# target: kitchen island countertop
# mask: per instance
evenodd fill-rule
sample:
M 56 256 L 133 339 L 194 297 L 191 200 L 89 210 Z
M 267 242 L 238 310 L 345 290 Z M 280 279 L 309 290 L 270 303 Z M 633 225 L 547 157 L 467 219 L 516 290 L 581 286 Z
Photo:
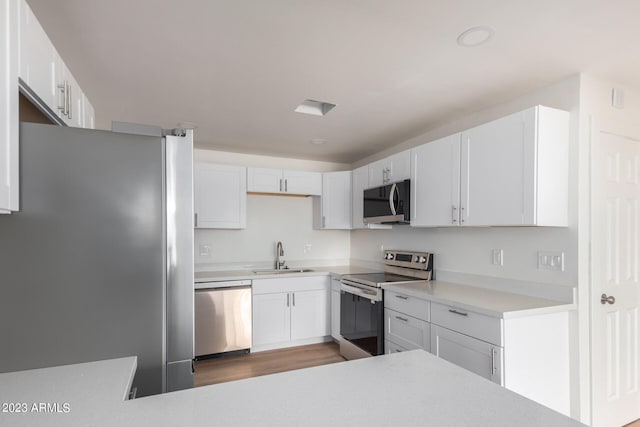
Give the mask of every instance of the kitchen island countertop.
M 84 377 L 81 390 L 85 398 L 72 404 L 69 413 L 0 413 L 0 424 L 20 426 L 54 425 L 185 426 L 207 425 L 244 426 L 348 426 L 361 425 L 378 426 L 445 425 L 468 426 L 581 426 L 578 422 L 421 350 L 406 352 L 328 365 L 186 390 L 127 401 L 122 400 L 125 390 L 109 389 L 113 396 L 108 398 L 104 395 L 104 382 L 116 377 L 123 388 L 131 372 L 131 365 L 122 364 L 120 373 L 98 368 L 105 363 L 114 368 L 113 361 L 94 362 L 93 371 L 87 370 L 85 364 L 56 368 L 0 374 L 0 394 L 4 402 L 52 399 L 63 402 L 78 394 L 78 378 Z M 58 391 L 54 394 L 42 395 L 42 388 Z M 18 393 L 11 385 L 22 384 Z M 50 370 L 59 372 L 52 376 Z

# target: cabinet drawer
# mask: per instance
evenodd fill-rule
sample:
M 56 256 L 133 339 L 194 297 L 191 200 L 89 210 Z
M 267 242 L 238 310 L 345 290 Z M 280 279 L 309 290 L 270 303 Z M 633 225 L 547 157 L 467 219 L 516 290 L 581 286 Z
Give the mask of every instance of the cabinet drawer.
M 417 298 L 392 291 L 384 291 L 384 304 L 385 308 L 388 308 L 428 322 L 430 320 L 429 311 L 429 301 Z
M 283 277 L 264 279 L 254 279 L 252 282 L 253 294 L 263 294 L 285 292 L 294 292 L 316 290 L 330 290 L 331 287 L 328 276 L 306 276 L 304 277 Z
M 388 340 L 385 340 L 385 354 L 392 354 L 406 351 L 408 350 Z
M 501 319 L 488 316 L 471 311 L 437 303 L 431 302 L 431 322 L 449 329 L 499 346 L 503 345 L 502 321 Z
M 488 343 L 448 329 L 431 324 L 431 345 L 432 353 L 438 357 L 444 359 L 481 376 L 499 385 L 503 385 L 503 365 L 502 361 L 503 357 L 503 348 Z
M 385 338 L 390 341 L 410 350 L 417 349 L 423 349 L 430 352 L 430 330 L 429 323 L 424 321 L 390 309 L 385 309 Z

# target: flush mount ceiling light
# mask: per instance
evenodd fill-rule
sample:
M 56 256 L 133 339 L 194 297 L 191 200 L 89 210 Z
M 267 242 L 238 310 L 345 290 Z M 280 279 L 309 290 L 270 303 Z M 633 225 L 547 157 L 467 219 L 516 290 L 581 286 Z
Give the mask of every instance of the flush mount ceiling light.
M 309 142 L 314 145 L 321 145 L 326 143 L 327 142 L 326 139 L 320 138 L 314 138 L 309 141 Z
M 307 99 L 300 104 L 295 110 L 296 112 L 320 116 L 324 116 L 337 105 L 333 104 L 314 100 Z
M 490 27 L 486 26 L 478 26 L 470 28 L 459 35 L 457 39 L 457 45 L 464 47 L 474 47 L 479 46 L 486 43 L 491 40 L 494 34 L 494 30 Z

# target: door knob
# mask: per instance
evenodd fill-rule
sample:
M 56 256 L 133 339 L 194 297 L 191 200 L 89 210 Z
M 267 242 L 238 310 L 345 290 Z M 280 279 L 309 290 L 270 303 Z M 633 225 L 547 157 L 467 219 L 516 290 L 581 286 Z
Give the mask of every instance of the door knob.
M 607 304 L 605 303 L 614 304 L 615 302 L 615 297 L 613 296 L 607 296 L 607 295 L 603 293 L 601 296 L 601 301 L 600 299 L 601 304 Z

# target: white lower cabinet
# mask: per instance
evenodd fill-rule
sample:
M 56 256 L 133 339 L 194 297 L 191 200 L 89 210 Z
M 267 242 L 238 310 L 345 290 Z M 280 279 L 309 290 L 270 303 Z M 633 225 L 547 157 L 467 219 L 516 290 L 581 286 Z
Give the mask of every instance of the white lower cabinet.
M 569 320 L 569 311 L 518 316 L 507 312 L 500 317 L 494 317 L 479 311 L 469 310 L 468 305 L 459 305 L 453 301 L 449 303 L 436 302 L 394 289 L 384 292 L 385 318 L 385 354 L 416 349 L 424 349 L 439 357 L 477 374 L 493 382 L 566 415 L 570 415 Z
M 253 347 L 257 347 L 268 344 L 285 342 L 290 340 L 290 326 L 291 322 L 290 309 L 288 302 L 290 298 L 289 293 L 271 293 L 269 294 L 253 295 Z
M 325 341 L 329 339 L 331 332 L 330 307 L 330 285 L 328 276 L 263 279 L 253 280 L 252 290 L 253 294 L 253 343 L 252 352 Z
M 331 282 L 331 334 L 332 338 L 336 341 L 340 341 L 341 338 L 340 333 L 340 312 L 341 290 L 341 283 L 339 278 L 333 278 Z
M 431 345 L 429 319 L 429 301 L 400 293 L 389 291 L 385 291 L 384 297 L 385 353 L 389 353 L 404 350 L 423 349 L 429 352 Z
M 504 385 L 502 379 L 502 361 L 503 351 L 502 347 L 496 346 L 474 338 L 439 326 L 431 323 L 431 352 L 437 356 L 475 373 L 500 385 Z
M 408 350 L 398 345 L 391 341 L 387 340 L 385 340 L 385 354 L 392 354 L 406 351 Z
M 329 293 L 327 289 L 317 290 L 291 292 L 291 340 L 293 341 L 326 336 L 330 335 L 330 322 L 329 318 L 330 302 Z
M 397 312 L 393 310 L 385 308 L 384 312 L 385 320 L 385 338 L 390 342 L 408 350 L 417 349 L 423 349 L 430 352 L 431 343 L 429 323 L 425 321 L 412 317 L 404 313 Z
M 509 389 L 566 415 L 570 415 L 570 397 L 568 311 L 562 312 L 521 316 L 493 317 L 451 304 L 431 303 L 431 353 L 467 369 Z

